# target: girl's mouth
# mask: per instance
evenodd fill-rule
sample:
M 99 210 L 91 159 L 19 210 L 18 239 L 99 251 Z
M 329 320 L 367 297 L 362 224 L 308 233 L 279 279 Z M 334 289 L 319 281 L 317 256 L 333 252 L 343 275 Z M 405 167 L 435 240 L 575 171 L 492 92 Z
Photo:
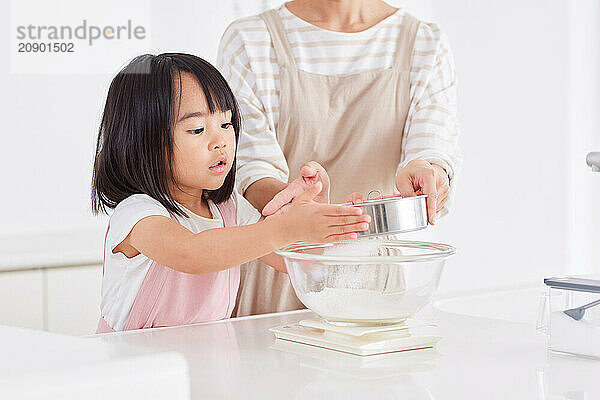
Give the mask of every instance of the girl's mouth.
M 209 167 L 209 170 L 216 173 L 221 173 L 225 171 L 227 163 L 225 157 L 221 156 L 217 160 L 214 164 Z

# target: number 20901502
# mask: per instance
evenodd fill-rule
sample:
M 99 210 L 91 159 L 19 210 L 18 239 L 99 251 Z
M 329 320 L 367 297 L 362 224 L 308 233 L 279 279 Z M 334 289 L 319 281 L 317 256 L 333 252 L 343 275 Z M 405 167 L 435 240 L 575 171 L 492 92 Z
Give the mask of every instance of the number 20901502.
M 70 53 L 74 52 L 74 43 L 39 43 L 35 42 L 31 43 L 28 42 L 24 43 L 18 43 L 18 52 L 21 53 L 43 52 L 54 53 Z

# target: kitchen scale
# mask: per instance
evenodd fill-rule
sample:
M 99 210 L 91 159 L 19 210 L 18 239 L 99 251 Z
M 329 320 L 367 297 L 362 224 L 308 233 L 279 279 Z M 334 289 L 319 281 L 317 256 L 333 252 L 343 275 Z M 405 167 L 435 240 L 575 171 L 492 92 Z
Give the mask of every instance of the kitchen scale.
M 435 348 L 421 349 L 417 351 L 407 351 L 373 355 L 366 357 L 338 351 L 333 351 L 286 340 L 278 339 L 268 348 L 297 356 L 297 362 L 300 367 L 312 369 L 325 373 L 365 381 L 379 381 L 417 372 L 427 372 L 435 369 L 435 360 L 442 356 Z
M 302 320 L 297 323 L 280 326 L 268 329 L 279 339 L 361 356 L 369 356 L 422 349 L 431 349 L 442 337 L 432 334 L 431 329 L 436 325 L 409 319 L 399 323 L 378 325 L 336 324 L 328 322 L 320 318 Z

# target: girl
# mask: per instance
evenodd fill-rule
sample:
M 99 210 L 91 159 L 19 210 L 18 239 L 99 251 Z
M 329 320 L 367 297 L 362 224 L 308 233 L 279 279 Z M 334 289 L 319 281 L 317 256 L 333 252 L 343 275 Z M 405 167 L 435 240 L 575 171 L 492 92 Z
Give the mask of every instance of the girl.
M 92 187 L 92 204 L 95 214 L 114 207 L 105 239 L 101 313 L 98 332 L 103 332 L 185 324 L 229 318 L 232 313 L 240 279 L 239 264 L 258 258 L 279 270 L 285 271 L 283 260 L 271 252 L 296 241 L 327 242 L 356 238 L 358 232 L 368 228 L 369 218 L 357 208 L 315 203 L 312 199 L 322 190 L 322 182 L 317 182 L 300 195 L 286 210 L 264 220 L 256 210 L 234 190 L 237 139 L 241 128 L 239 111 L 230 87 L 214 67 L 200 58 L 188 54 L 170 53 L 158 55 L 143 55 L 136 58 L 117 75 L 111 83 L 98 136 Z

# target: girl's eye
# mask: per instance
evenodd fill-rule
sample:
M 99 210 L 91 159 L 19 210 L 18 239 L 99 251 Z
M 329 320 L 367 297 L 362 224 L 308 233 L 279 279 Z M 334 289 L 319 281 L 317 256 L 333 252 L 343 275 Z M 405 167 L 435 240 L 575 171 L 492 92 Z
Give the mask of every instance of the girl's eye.
M 228 123 L 223 124 L 222 123 L 221 128 L 226 129 L 227 129 L 232 126 L 233 126 L 232 123 L 228 122 Z
M 196 129 L 188 131 L 193 134 L 197 135 L 201 134 L 204 130 L 204 128 L 198 128 Z

